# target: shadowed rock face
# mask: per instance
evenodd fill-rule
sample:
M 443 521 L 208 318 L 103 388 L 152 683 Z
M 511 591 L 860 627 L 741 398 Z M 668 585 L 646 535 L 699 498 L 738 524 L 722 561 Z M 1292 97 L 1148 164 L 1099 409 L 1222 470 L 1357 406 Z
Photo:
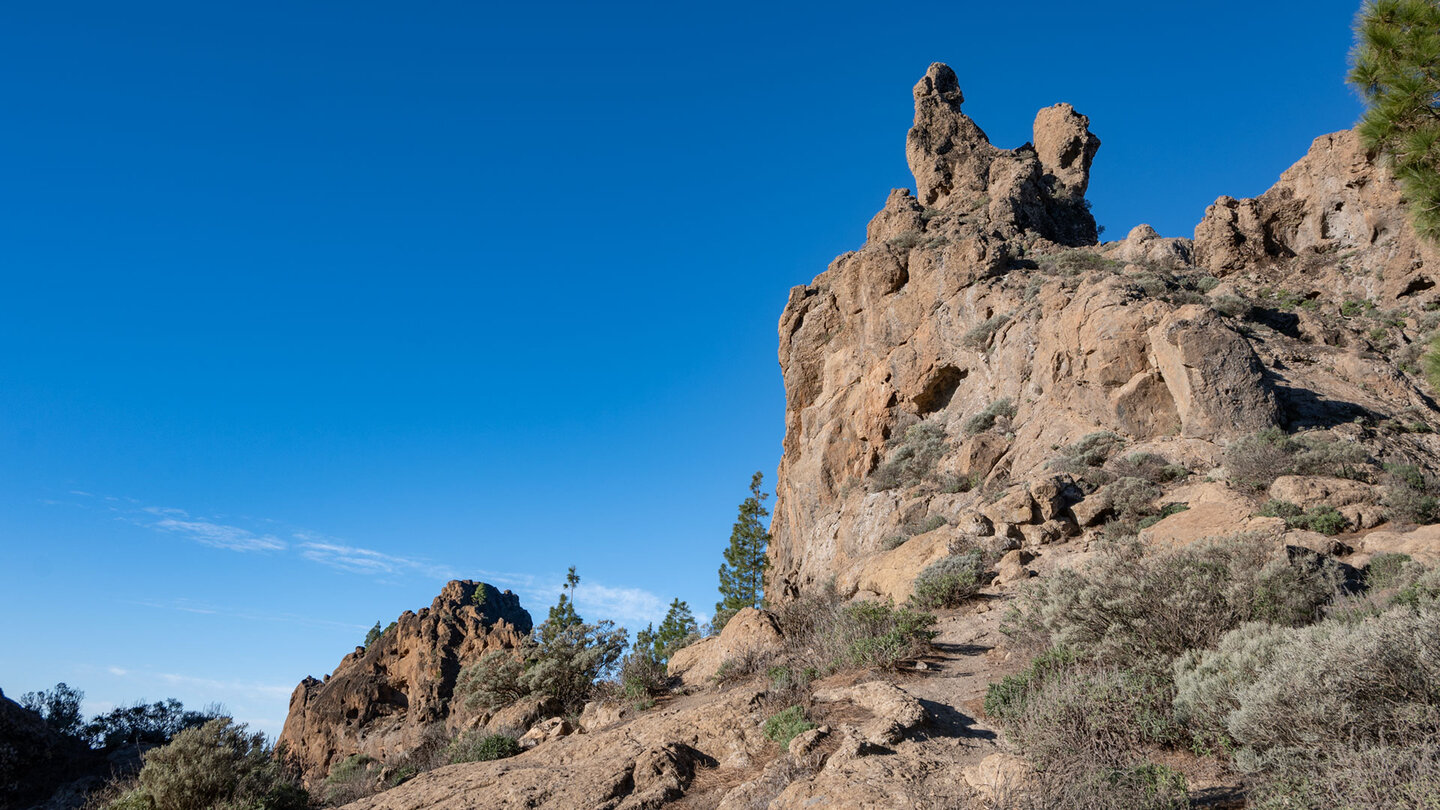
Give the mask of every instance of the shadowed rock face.
M 490 651 L 517 647 L 532 629 L 532 620 L 513 593 L 471 581 L 451 581 L 428 608 L 402 614 L 381 639 L 344 657 L 333 673 L 322 681 L 309 676 L 296 687 L 279 741 L 304 768 L 308 780 L 322 779 L 334 763 L 359 752 L 387 761 L 419 746 L 432 730 L 452 730 L 469 720 L 462 705 L 450 702 L 460 669 Z
M 779 358 L 787 394 L 786 427 L 772 530 L 771 593 L 785 599 L 834 578 L 842 593 L 871 592 L 903 599 L 918 568 L 976 532 L 1046 543 L 1082 530 L 1064 516 L 1023 523 L 980 521 L 979 485 L 997 499 L 1010 488 L 1054 487 L 1047 465 L 1062 447 L 1098 430 L 1117 433 L 1131 450 L 1142 448 L 1205 473 L 1219 465 L 1229 442 L 1267 427 L 1324 429 L 1365 445 L 1373 458 L 1403 457 L 1430 468 L 1439 445 L 1424 436 L 1383 437 L 1356 431 L 1355 423 L 1399 416 L 1437 424 L 1435 406 L 1411 364 L 1402 370 L 1394 352 L 1425 337 L 1425 311 L 1440 304 L 1435 250 L 1415 239 L 1394 181 L 1349 131 L 1321 137 L 1272 189 L 1253 201 L 1222 198 L 1209 208 L 1193 239 L 1165 238 L 1141 224 L 1125 240 L 1099 245 L 1084 196 L 1098 143 L 1085 117 L 1063 103 L 1039 111 L 1032 144 L 1003 151 L 961 109 L 964 99 L 953 70 L 936 63 L 914 87 L 915 120 L 906 142 L 917 191 L 895 190 L 869 224 L 862 248 L 838 257 L 809 284 L 793 288 L 779 322 Z M 923 422 L 937 449 L 926 481 L 877 486 L 876 472 L 905 444 L 906 429 Z M 1374 324 L 1340 316 L 1340 302 L 1367 300 L 1380 312 L 1394 307 L 1386 350 L 1374 344 Z M 938 515 L 949 524 L 924 535 L 923 548 L 886 552 L 881 543 Z M 998 429 L 973 432 L 967 422 L 1003 399 L 1015 410 Z M 1311 301 L 1304 307 L 1271 303 L 1282 288 Z
M 29 807 L 31 803 L 45 800 L 62 783 L 82 777 L 96 765 L 96 759 L 80 741 L 61 736 L 51 729 L 40 715 L 7 698 L 0 691 L 0 808 Z

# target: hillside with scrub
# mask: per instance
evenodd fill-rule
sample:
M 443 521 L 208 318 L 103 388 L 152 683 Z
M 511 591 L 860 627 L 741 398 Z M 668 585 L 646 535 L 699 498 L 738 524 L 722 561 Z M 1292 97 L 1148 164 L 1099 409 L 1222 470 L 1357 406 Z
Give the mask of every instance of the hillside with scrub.
M 1215 200 L 1187 238 L 1163 237 L 1145 224 L 1106 242 L 1086 200 L 1092 164 L 1105 154 L 1087 116 L 1065 103 L 1038 111 L 1029 144 L 1000 149 L 968 115 L 956 72 L 937 62 L 913 85 L 914 121 L 904 145 L 915 188 L 893 190 L 866 227 L 864 243 L 791 292 L 780 315 L 778 357 L 786 392 L 785 434 L 772 505 L 759 472 L 742 501 L 719 575 L 721 598 L 706 626 L 677 598 L 659 626 L 626 629 L 576 611 L 577 571 L 543 621 L 514 594 L 478 581 L 450 581 L 430 605 L 377 626 L 331 673 L 300 680 L 275 747 L 222 715 L 157 705 L 158 718 L 83 722 L 69 691 L 0 702 L 0 744 L 0 797 L 15 807 L 170 808 L 804 808 L 1408 808 L 1440 806 L 1440 256 L 1436 241 L 1440 158 L 1434 66 L 1440 59 L 1440 6 L 1394 0 L 1367 5 L 1350 76 L 1372 109 L 1356 129 L 1317 136 L 1263 195 Z

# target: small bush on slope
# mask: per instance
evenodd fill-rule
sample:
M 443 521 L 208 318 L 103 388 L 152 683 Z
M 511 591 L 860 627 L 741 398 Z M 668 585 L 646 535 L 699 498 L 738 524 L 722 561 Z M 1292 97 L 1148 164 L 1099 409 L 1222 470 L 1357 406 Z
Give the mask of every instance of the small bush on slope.
M 803 707 L 794 705 L 772 716 L 765 722 L 763 731 L 766 738 L 778 743 L 782 748 L 787 747 L 792 739 L 799 734 L 817 727 L 806 718 Z
M 956 607 L 975 595 L 988 579 L 983 555 L 978 549 L 958 554 L 950 555 L 930 565 L 919 574 L 914 583 L 913 601 L 916 606 L 928 609 Z
M 845 669 L 889 669 L 902 662 L 928 653 L 935 632 L 929 629 L 937 621 L 934 615 L 884 602 L 861 601 L 850 603 L 841 601 L 832 584 L 777 606 L 776 615 L 786 641 L 782 664 L 794 673 L 826 674 Z
M 1358 445 L 1334 439 L 1323 433 L 1288 434 L 1278 428 L 1271 428 L 1239 439 L 1228 448 L 1225 455 L 1225 468 L 1231 480 L 1237 484 L 1257 490 L 1266 489 L 1277 478 L 1284 475 L 1314 475 L 1365 479 L 1368 454 Z
M 1269 758 L 1319 752 L 1337 744 L 1377 744 L 1389 739 L 1411 740 L 1440 731 L 1440 611 L 1430 606 L 1417 611 L 1402 607 L 1356 622 L 1326 621 L 1306 628 L 1280 628 L 1254 623 L 1227 633 L 1215 650 L 1193 651 L 1176 663 L 1176 714 L 1196 728 L 1243 748 L 1249 761 L 1262 765 Z
M 485 734 L 478 729 L 456 737 L 447 750 L 447 758 L 450 763 L 458 763 L 488 761 L 511 757 L 521 753 L 521 749 L 516 739 L 510 735 L 500 734 Z
M 135 788 L 116 799 L 108 807 L 132 810 L 304 810 L 309 806 L 309 795 L 290 777 L 265 743 L 263 734 L 248 732 L 245 724 L 235 724 L 228 718 L 217 718 L 198 728 L 183 730 L 168 744 L 150 751 L 138 776 Z
M 1173 659 L 1191 649 L 1211 647 L 1225 632 L 1248 621 L 1261 620 L 1289 627 L 1313 621 L 1338 592 L 1340 577 L 1334 563 L 1304 556 L 1277 556 L 1262 539 L 1244 535 L 1230 539 L 1200 543 L 1183 549 L 1145 556 L 1126 550 L 1109 551 L 1081 570 L 1063 570 L 1039 581 L 1021 596 L 1003 628 L 1021 645 L 1037 651 L 1054 646 L 1070 647 L 1080 661 L 1103 661 L 1112 666 L 1158 673 L 1167 671 Z
M 877 491 L 918 484 L 929 479 L 933 472 L 935 465 L 948 449 L 947 437 L 942 427 L 929 421 L 909 426 L 904 436 L 890 452 L 886 461 L 878 467 L 872 475 L 872 487 Z

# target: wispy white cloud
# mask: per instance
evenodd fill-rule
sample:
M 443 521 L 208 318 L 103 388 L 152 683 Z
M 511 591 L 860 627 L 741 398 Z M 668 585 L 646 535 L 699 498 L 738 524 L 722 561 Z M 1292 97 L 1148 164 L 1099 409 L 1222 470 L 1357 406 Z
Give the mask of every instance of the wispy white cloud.
M 266 699 L 287 698 L 294 690 L 294 686 L 279 684 L 268 684 L 207 678 L 174 673 L 155 673 L 154 677 L 167 684 L 201 689 L 210 694 L 237 695 L 253 699 Z
M 200 614 L 210 614 L 245 620 L 343 629 L 348 631 L 368 629 L 368 625 L 322 619 L 299 614 L 282 612 L 274 613 L 249 609 L 241 609 L 197 603 L 187 599 L 179 598 L 164 601 L 144 600 L 129 602 L 133 604 L 158 609 Z
M 128 674 L 128 670 L 117 666 L 110 666 L 106 668 L 110 674 L 123 677 Z
M 576 609 L 587 621 L 610 620 L 632 631 L 642 629 L 646 624 L 659 622 L 666 612 L 667 603 L 655 593 L 640 588 L 611 586 L 582 579 L 575 593 Z M 525 605 L 537 622 L 543 621 L 546 609 L 556 598 L 553 594 L 547 600 L 542 596 L 532 604 Z
M 301 556 L 310 561 L 352 573 L 376 575 L 394 575 L 415 573 L 440 579 L 450 579 L 458 576 L 452 568 L 422 559 L 401 557 L 370 549 L 352 546 L 339 541 L 310 533 L 298 532 L 293 534 L 294 539 L 301 541 L 299 547 Z
M 283 551 L 288 547 L 285 542 L 269 534 L 258 535 L 244 528 L 200 520 L 184 520 L 168 517 L 151 524 L 153 528 L 175 533 L 197 542 L 214 547 L 236 551 Z
M 212 547 L 234 551 L 283 553 L 346 573 L 377 578 L 421 577 L 442 581 L 460 578 L 475 579 L 516 592 L 537 621 L 542 620 L 547 607 L 556 601 L 564 575 L 510 572 L 460 567 L 420 557 L 404 556 L 356 545 L 344 539 L 286 525 L 269 518 L 245 517 L 234 519 L 256 528 L 234 525 L 221 516 L 199 517 L 177 507 L 146 505 L 132 498 L 92 495 L 75 489 L 71 494 L 133 506 L 109 506 L 119 519 L 155 530 L 175 534 Z M 656 594 L 641 588 L 608 585 L 585 579 L 577 591 L 577 608 L 588 620 L 610 619 L 633 630 L 662 619 L 668 603 Z M 161 609 L 270 621 L 292 621 L 352 628 L 356 625 L 319 621 L 287 614 L 283 616 L 177 600 L 135 603 Z

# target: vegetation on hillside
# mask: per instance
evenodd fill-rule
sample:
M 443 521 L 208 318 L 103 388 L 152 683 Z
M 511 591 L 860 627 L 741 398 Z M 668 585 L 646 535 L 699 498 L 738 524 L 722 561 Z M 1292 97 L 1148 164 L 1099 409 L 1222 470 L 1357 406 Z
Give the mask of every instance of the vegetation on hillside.
M 769 495 L 761 491 L 762 475 L 758 470 L 752 477 L 750 485 L 750 496 L 741 503 L 728 546 L 724 552 L 724 562 L 719 570 L 719 591 L 722 599 L 716 604 L 712 624 L 715 632 L 719 632 L 738 611 L 746 607 L 762 607 L 765 601 L 764 578 L 769 562 L 766 553 L 770 537 L 760 520 L 770 514 L 763 504 Z

